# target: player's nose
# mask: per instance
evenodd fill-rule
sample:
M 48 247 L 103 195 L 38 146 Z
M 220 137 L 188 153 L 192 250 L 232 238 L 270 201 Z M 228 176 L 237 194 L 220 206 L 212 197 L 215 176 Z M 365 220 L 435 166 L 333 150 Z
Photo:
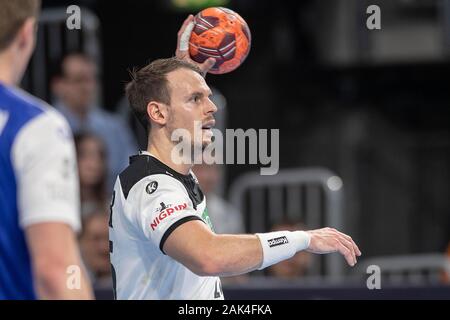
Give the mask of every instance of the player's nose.
M 208 100 L 206 104 L 207 105 L 206 108 L 206 113 L 209 114 L 213 114 L 217 112 L 218 110 L 217 106 L 214 103 L 214 102 L 209 99 Z

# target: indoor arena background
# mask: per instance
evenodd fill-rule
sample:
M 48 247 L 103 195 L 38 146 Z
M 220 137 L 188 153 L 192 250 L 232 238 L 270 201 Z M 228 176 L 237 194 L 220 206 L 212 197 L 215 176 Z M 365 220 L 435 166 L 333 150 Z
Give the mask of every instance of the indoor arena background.
M 337 254 L 329 257 L 301 257 L 283 270 L 260 272 L 224 281 L 225 298 L 297 299 L 302 298 L 450 298 L 449 280 L 450 228 L 450 93 L 448 80 L 450 72 L 450 1 L 427 0 L 389 1 L 338 0 L 272 1 L 248 0 L 188 1 L 151 0 L 105 1 L 44 1 L 37 48 L 22 85 L 48 102 L 54 102 L 54 78 L 63 55 L 80 50 L 92 56 L 97 66 L 99 86 L 95 104 L 125 122 L 129 126 L 137 145 L 145 149 L 146 143 L 142 129 L 130 115 L 124 97 L 124 87 L 133 66 L 142 66 L 155 59 L 174 55 L 178 30 L 187 15 L 208 6 L 220 5 L 236 10 L 247 22 L 252 32 L 252 47 L 248 58 L 237 70 L 225 75 L 207 75 L 207 81 L 214 88 L 221 128 L 264 129 L 279 129 L 280 172 L 272 177 L 258 175 L 260 165 L 219 165 L 212 174 L 217 175 L 214 191 L 235 214 L 228 219 L 242 219 L 242 232 L 267 232 L 277 224 L 302 225 L 308 229 L 331 224 L 352 235 L 363 253 L 356 268 L 347 267 Z M 99 272 L 97 280 L 95 268 L 109 265 L 107 247 L 102 245 L 107 228 L 92 228 L 92 234 L 83 234 L 87 261 L 94 261 L 90 268 L 99 298 L 111 298 L 108 272 Z M 67 30 L 67 7 L 73 4 L 81 7 L 81 29 Z M 380 7 L 381 29 L 370 30 L 367 26 L 367 7 L 374 4 Z M 376 288 L 377 267 L 381 271 L 380 290 Z

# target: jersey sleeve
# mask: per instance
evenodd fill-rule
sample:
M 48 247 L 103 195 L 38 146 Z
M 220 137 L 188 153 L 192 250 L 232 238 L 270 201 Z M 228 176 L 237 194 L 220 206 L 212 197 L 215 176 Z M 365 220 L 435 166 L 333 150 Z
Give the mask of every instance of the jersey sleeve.
M 65 119 L 54 110 L 49 110 L 43 114 L 27 123 L 17 136 L 12 149 L 12 160 L 16 175 L 18 195 L 19 223 L 22 228 L 38 223 L 49 222 L 59 222 L 67 224 L 75 231 L 80 231 L 78 172 L 74 145 L 71 131 Z
M 155 175 L 140 182 L 140 187 L 135 191 L 139 193 L 139 208 L 137 214 L 137 223 L 147 239 L 151 241 L 156 246 L 165 254 L 163 247 L 166 240 L 175 229 L 184 223 L 194 220 L 204 221 L 196 213 L 192 206 L 192 203 L 180 182 L 171 177 L 163 175 Z

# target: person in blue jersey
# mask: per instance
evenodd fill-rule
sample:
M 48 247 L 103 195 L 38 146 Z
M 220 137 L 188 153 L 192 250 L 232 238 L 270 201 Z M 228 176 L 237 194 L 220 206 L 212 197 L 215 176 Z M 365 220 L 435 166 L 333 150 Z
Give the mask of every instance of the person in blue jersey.
M 80 229 L 79 204 L 79 195 L 74 145 L 69 126 L 62 116 L 43 102 L 17 88 L 34 48 L 37 18 L 40 10 L 40 0 L 0 0 L 0 299 L 91 299 L 92 289 L 81 261 L 75 233 Z

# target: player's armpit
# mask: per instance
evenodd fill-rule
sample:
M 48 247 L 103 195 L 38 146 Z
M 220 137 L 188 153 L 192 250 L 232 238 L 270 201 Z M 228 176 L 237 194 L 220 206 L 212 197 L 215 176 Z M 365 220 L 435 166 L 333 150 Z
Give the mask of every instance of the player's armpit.
M 50 222 L 48 223 L 39 223 L 28 226 L 25 230 L 27 242 L 31 257 L 32 265 L 37 293 L 40 299 L 91 299 L 93 295 L 91 287 L 86 275 L 77 247 L 75 234 L 70 226 L 64 223 Z M 80 288 L 68 288 L 68 277 L 72 275 L 75 276 L 79 275 L 80 279 L 74 282 L 80 284 Z

